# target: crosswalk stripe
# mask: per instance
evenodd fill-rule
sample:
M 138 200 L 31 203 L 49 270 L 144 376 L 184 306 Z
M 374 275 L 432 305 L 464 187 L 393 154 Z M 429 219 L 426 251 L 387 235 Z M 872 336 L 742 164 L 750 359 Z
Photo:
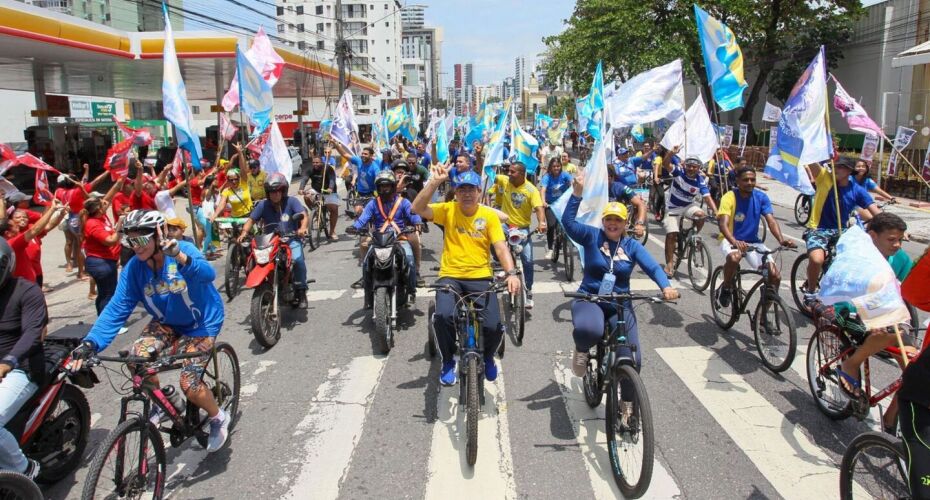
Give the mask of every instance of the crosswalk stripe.
M 580 379 L 573 374 L 570 367 L 564 365 L 567 360 L 557 359 L 555 366 L 555 377 L 563 396 L 584 461 L 594 493 L 594 498 L 623 498 L 610 471 L 610 462 L 607 451 L 607 440 L 604 428 L 605 417 L 603 404 L 592 410 L 585 402 Z M 680 489 L 669 473 L 659 461 L 655 460 L 652 479 L 649 487 L 642 499 L 671 499 L 681 495 Z
M 318 387 L 315 397 L 310 400 L 308 414 L 297 426 L 294 436 L 298 439 L 303 435 L 306 440 L 304 446 L 305 454 L 299 457 L 300 471 L 290 490 L 284 498 L 303 499 L 312 494 L 313 498 L 322 500 L 338 498 L 339 488 L 349 467 L 354 450 L 362 434 L 366 416 L 383 371 L 387 357 L 356 357 L 343 369 L 337 368 L 331 369 L 325 382 Z
M 838 469 L 831 458 L 809 440 L 806 435 L 772 405 L 714 352 L 702 346 L 655 349 L 665 362 L 675 373 L 779 493 L 787 499 L 832 498 L 837 495 Z
M 482 409 L 478 435 L 478 458 L 473 468 L 468 465 L 466 457 L 466 436 L 465 407 L 458 404 L 459 386 L 441 388 L 438 400 L 439 414 L 433 428 L 425 499 L 456 498 L 482 498 L 517 499 L 513 468 L 503 375 L 494 382 L 485 382 L 486 403 Z

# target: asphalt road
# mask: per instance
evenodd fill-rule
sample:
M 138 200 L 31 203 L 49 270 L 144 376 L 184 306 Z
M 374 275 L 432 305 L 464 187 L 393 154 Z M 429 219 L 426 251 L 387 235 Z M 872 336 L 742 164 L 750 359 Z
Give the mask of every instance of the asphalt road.
M 168 452 L 168 494 L 174 498 L 484 498 L 619 498 L 610 474 L 603 430 L 603 408 L 589 409 L 569 368 L 572 345 L 569 302 L 560 291 L 575 289 L 543 257 L 544 239 L 536 239 L 536 298 L 523 347 L 509 343 L 497 383 L 485 385 L 489 395 L 481 424 L 477 466 L 472 470 L 465 462 L 462 418 L 455 404 L 459 388 L 438 388 L 438 363 L 425 357 L 427 295 L 421 295 L 413 308 L 403 314 L 395 349 L 386 357 L 374 355 L 368 332 L 373 328 L 358 293 L 348 287 L 360 275 L 353 256 L 355 240 L 343 235 L 339 242 L 327 244 L 307 256 L 312 284 L 308 311 L 288 311 L 282 340 L 269 351 L 256 344 L 248 328 L 249 290 L 227 304 L 226 324 L 220 339 L 233 345 L 239 357 L 242 376 L 241 411 L 227 447 L 210 456 L 192 440 Z M 646 305 L 637 309 L 644 359 L 642 371 L 654 414 L 657 464 L 647 498 L 823 498 L 837 495 L 837 464 L 847 443 L 874 423 L 851 420 L 834 422 L 819 413 L 808 391 L 803 355 L 813 328 L 797 313 L 800 352 L 792 368 L 777 376 L 764 368 L 757 357 L 747 316 L 725 333 L 713 323 L 707 296 L 678 281 L 683 295 L 678 305 Z M 86 392 L 92 409 L 92 430 L 83 465 L 75 474 L 44 490 L 50 499 L 79 498 L 89 462 L 98 444 L 115 425 L 120 397 L 101 372 L 103 383 Z M 73 286 L 49 294 L 53 331 L 64 324 L 94 320 L 92 304 L 84 298 L 85 288 Z M 441 245 L 439 230 L 425 235 L 423 275 L 433 282 Z M 130 327 L 109 350 L 114 353 L 135 339 L 146 322 L 137 312 Z M 777 206 L 777 216 L 790 236 L 801 237 L 789 211 Z M 656 289 L 638 270 L 634 287 L 643 292 Z M 786 276 L 796 255 L 788 253 L 780 263 Z M 646 246 L 655 257 L 661 256 L 658 237 Z M 923 245 L 908 243 L 905 249 L 915 257 L 923 251 Z M 221 287 L 223 262 L 217 261 L 217 286 Z M 118 389 L 124 380 L 111 374 L 113 385 Z M 650 230 L 661 238 L 661 227 L 653 225 Z M 786 289 L 781 294 L 794 308 Z M 174 375 L 161 380 L 177 384 Z M 716 233 L 708 226 L 705 237 Z

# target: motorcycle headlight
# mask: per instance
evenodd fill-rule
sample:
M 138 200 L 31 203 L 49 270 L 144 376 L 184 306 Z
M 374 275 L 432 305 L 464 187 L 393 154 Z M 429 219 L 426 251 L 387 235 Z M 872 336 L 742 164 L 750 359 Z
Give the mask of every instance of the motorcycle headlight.
M 271 253 L 273 247 L 266 247 L 268 248 L 256 249 L 255 248 L 254 253 L 255 259 L 257 264 L 262 265 L 269 263 Z
M 394 248 L 374 248 L 375 255 L 378 261 L 384 263 L 388 261 L 391 257 Z

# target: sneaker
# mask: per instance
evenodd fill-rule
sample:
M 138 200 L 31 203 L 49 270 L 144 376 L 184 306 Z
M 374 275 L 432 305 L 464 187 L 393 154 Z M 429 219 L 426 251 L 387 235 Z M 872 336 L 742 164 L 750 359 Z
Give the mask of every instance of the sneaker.
M 419 288 L 425 287 L 426 283 L 424 279 L 418 274 L 417 273 L 416 282 L 416 286 Z
M 485 366 L 485 376 L 486 380 L 491 382 L 495 381 L 498 375 L 498 368 L 494 358 L 492 354 L 492 356 L 487 356 L 484 358 Z
M 732 290 L 728 288 L 724 288 L 722 287 L 719 291 L 717 300 L 719 305 L 724 308 L 728 307 L 731 303 L 732 297 Z
M 358 280 L 351 285 L 351 288 L 355 289 L 359 289 L 363 288 L 363 278 L 359 278 Z
M 118 330 L 117 335 L 121 335 L 127 332 L 128 332 L 129 329 L 126 327 L 122 327 Z
M 308 308 L 308 302 L 306 293 L 306 290 L 301 290 L 296 292 L 297 297 L 296 298 L 296 307 L 300 309 L 304 309 Z
M 229 415 L 221 409 L 218 414 L 209 421 L 210 431 L 208 441 L 207 451 L 211 453 L 219 450 L 226 443 L 228 436 L 228 429 L 231 419 Z
M 35 482 L 40 472 L 41 466 L 39 462 L 35 460 L 27 458 L 27 466 L 23 474 L 31 480 Z
M 587 371 L 589 359 L 589 353 L 581 351 L 575 351 L 573 355 L 572 362 L 572 370 L 574 374 L 578 377 L 584 377 Z
M 452 360 L 443 363 L 440 376 L 440 384 L 447 386 L 451 386 L 456 384 L 457 380 L 456 361 Z
M 525 303 L 525 309 L 533 309 L 534 305 L 533 297 L 531 293 L 527 292 Z
M 803 298 L 803 305 L 809 309 L 813 309 L 814 304 L 818 303 L 818 299 L 816 294 L 805 291 Z
M 553 250 L 549 249 L 546 253 L 544 258 L 547 260 L 551 260 L 553 256 Z

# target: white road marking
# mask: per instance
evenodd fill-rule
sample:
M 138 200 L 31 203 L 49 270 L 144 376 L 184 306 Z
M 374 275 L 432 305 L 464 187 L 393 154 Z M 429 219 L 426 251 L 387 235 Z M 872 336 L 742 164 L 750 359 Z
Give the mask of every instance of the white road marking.
M 100 413 L 92 413 L 91 416 L 90 423 L 90 427 L 93 428 L 102 416 Z
M 592 410 L 584 399 L 580 378 L 574 376 L 570 367 L 563 365 L 563 359 L 556 359 L 555 376 L 561 390 L 586 467 L 595 498 L 623 498 L 612 475 L 610 462 L 607 450 L 607 440 L 604 428 L 605 416 L 604 403 Z M 663 499 L 677 498 L 681 496 L 681 491 L 673 478 L 659 461 L 655 459 L 652 477 L 649 488 L 642 498 Z
M 259 375 L 264 372 L 273 365 L 277 364 L 277 361 L 271 360 L 258 360 L 259 366 L 252 375 L 253 377 Z
M 363 431 L 364 421 L 386 363 L 386 358 L 366 356 L 354 358 L 344 369 L 336 368 L 330 370 L 327 380 L 318 387 L 315 397 L 311 400 L 308 414 L 298 425 L 294 436 L 306 436 L 305 456 L 299 458 L 300 471 L 285 498 L 306 498 L 311 491 L 315 499 L 334 499 L 338 497 L 340 487 L 351 462 L 352 455 Z
M 345 290 L 310 290 L 307 295 L 308 301 L 312 301 L 335 300 L 341 298 L 345 294 Z
M 465 407 L 458 404 L 459 386 L 443 387 L 438 397 L 439 415 L 433 429 L 425 498 L 430 499 L 449 498 L 450 494 L 456 498 L 480 498 L 513 499 L 517 498 L 510 445 L 509 429 L 503 376 L 499 375 L 495 382 L 485 382 L 486 404 L 482 409 L 478 435 L 478 458 L 473 468 L 468 465 L 466 455 L 466 436 Z
M 821 449 L 811 442 L 801 430 L 772 405 L 714 352 L 701 346 L 655 349 L 682 381 L 779 493 L 787 499 L 831 498 L 836 496 L 839 467 Z

